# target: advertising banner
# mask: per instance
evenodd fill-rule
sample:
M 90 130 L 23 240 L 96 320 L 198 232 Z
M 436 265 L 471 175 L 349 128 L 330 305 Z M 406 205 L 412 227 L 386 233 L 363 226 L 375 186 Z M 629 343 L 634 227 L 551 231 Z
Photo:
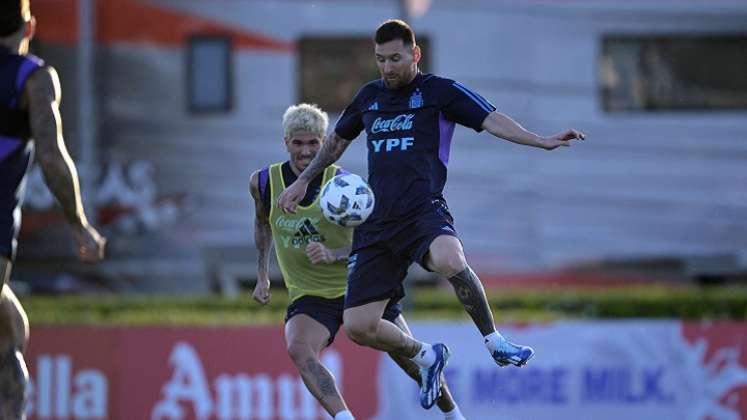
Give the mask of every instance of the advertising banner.
M 501 331 L 513 341 L 535 347 L 536 356 L 526 367 L 497 368 L 488 354 L 474 325 L 464 322 L 410 322 L 414 334 L 426 342 L 445 342 L 452 351 L 446 373 L 449 386 L 466 419 L 516 420 L 570 419 L 735 420 L 747 418 L 747 323 L 685 323 L 678 321 L 576 321 L 501 327 Z M 30 419 L 111 419 L 115 420 L 218 419 L 327 419 L 326 413 L 306 390 L 287 354 L 281 326 L 221 327 L 72 327 L 34 326 L 27 358 L 31 377 L 28 411 Z M 443 419 L 436 406 L 427 412 L 418 405 L 418 387 L 385 355 L 355 345 L 340 333 L 334 344 L 323 353 L 322 360 L 338 380 L 347 402 L 357 419 Z
M 281 327 L 196 328 L 174 328 L 152 327 L 135 328 L 89 327 L 34 327 L 27 357 L 31 378 L 28 412 L 31 419 L 66 419 L 70 418 L 135 420 L 204 419 L 311 419 L 327 418 L 318 403 L 306 390 L 287 354 Z M 380 358 L 376 351 L 361 348 L 351 343 L 341 333 L 332 346 L 323 353 L 322 361 L 335 376 L 351 407 L 364 418 L 372 418 L 378 405 L 375 378 Z
M 519 328 L 502 327 L 502 333 L 513 341 L 534 347 L 537 355 L 526 367 L 497 368 L 488 354 L 475 327 L 465 323 L 411 322 L 413 333 L 427 342 L 446 342 L 452 354 L 446 371 L 450 388 L 466 418 L 473 419 L 526 420 L 561 419 L 586 420 L 641 419 L 662 420 L 747 419 L 747 323 L 698 324 L 675 321 L 633 321 L 579 321 L 529 325 Z M 411 418 L 438 419 L 443 417 L 434 408 L 426 416 L 418 404 L 417 389 L 399 373 L 395 364 L 384 361 L 380 375 L 381 409 L 379 419 Z

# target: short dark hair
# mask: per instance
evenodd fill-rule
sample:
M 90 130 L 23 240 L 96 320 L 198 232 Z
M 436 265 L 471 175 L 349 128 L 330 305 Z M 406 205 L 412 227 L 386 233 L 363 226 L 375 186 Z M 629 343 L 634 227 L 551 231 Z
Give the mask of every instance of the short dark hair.
M 29 13 L 29 0 L 0 0 L 0 37 L 5 37 L 10 35 L 17 31 L 21 27 L 28 17 Z
M 415 35 L 411 27 L 404 21 L 397 19 L 390 19 L 381 24 L 376 31 L 374 40 L 376 44 L 381 44 L 395 40 L 400 39 L 402 40 L 404 45 L 409 46 L 415 46 L 416 42 Z

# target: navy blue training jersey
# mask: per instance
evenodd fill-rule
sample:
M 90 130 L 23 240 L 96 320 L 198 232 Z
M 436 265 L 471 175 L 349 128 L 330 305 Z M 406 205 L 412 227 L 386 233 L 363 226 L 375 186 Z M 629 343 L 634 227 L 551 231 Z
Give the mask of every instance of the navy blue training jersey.
M 420 207 L 436 198 L 443 198 L 442 193 L 446 180 L 450 148 L 455 122 L 481 132 L 483 122 L 489 113 L 497 108 L 476 93 L 455 81 L 429 74 L 419 74 L 409 85 L 397 90 L 389 90 L 381 79 L 367 83 L 357 94 L 338 120 L 335 131 L 343 139 L 354 140 L 364 128 L 367 136 L 369 183 L 375 195 L 375 207 L 371 217 L 358 229 L 367 230 L 380 230 L 388 228 L 407 218 L 416 216 Z
M 0 255 L 12 259 L 14 255 L 16 242 L 16 236 L 20 227 L 21 206 L 25 177 L 32 162 L 33 152 L 33 144 L 28 137 L 28 121 L 17 121 L 29 117 L 17 107 L 23 93 L 26 81 L 33 72 L 43 66 L 43 61 L 33 56 L 20 56 L 0 46 L 0 106 L 4 115 L 0 122 Z

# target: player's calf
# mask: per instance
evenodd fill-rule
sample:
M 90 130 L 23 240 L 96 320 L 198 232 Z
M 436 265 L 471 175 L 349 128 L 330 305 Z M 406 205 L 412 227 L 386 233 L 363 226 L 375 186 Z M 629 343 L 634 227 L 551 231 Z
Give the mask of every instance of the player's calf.
M 472 269 L 467 266 L 464 270 L 448 278 L 454 289 L 457 297 L 476 325 L 483 336 L 487 336 L 495 331 L 494 321 L 492 313 L 490 309 L 484 289 L 479 279 Z
M 335 416 L 344 411 L 342 418 L 346 418 L 344 413 L 349 413 L 341 395 L 337 387 L 335 379 L 331 372 L 323 365 L 319 359 L 318 354 L 313 348 L 305 343 L 290 342 L 288 346 L 288 353 L 292 361 L 296 367 L 308 389 L 320 403 L 330 415 Z
M 534 355 L 534 350 L 526 346 L 517 345 L 508 341 L 495 330 L 494 321 L 482 284 L 477 276 L 468 266 L 465 270 L 449 278 L 454 288 L 458 298 L 482 334 L 487 348 L 496 363 L 500 366 L 514 365 L 523 367 Z

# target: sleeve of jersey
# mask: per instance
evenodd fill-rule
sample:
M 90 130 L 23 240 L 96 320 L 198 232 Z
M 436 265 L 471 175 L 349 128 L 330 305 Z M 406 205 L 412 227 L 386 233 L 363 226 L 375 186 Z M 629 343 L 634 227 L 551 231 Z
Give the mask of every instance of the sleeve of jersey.
M 31 75 L 33 73 L 44 66 L 44 61 L 33 55 L 25 56 L 18 70 L 16 81 L 16 92 L 23 92 L 26 82 Z
M 258 187 L 262 203 L 265 209 L 270 209 L 271 205 L 271 192 L 269 186 L 269 167 L 265 167 L 259 172 L 258 177 Z
M 356 95 L 350 105 L 348 105 L 339 118 L 335 127 L 335 131 L 338 136 L 350 141 L 354 140 L 364 129 L 364 125 L 362 117 L 364 109 L 361 105 L 364 101 L 365 93 L 365 86 Z
M 482 131 L 482 124 L 489 113 L 496 110 L 495 106 L 480 95 L 458 82 L 451 80 L 448 86 L 450 100 L 443 109 L 447 119 L 473 129 L 478 132 Z

